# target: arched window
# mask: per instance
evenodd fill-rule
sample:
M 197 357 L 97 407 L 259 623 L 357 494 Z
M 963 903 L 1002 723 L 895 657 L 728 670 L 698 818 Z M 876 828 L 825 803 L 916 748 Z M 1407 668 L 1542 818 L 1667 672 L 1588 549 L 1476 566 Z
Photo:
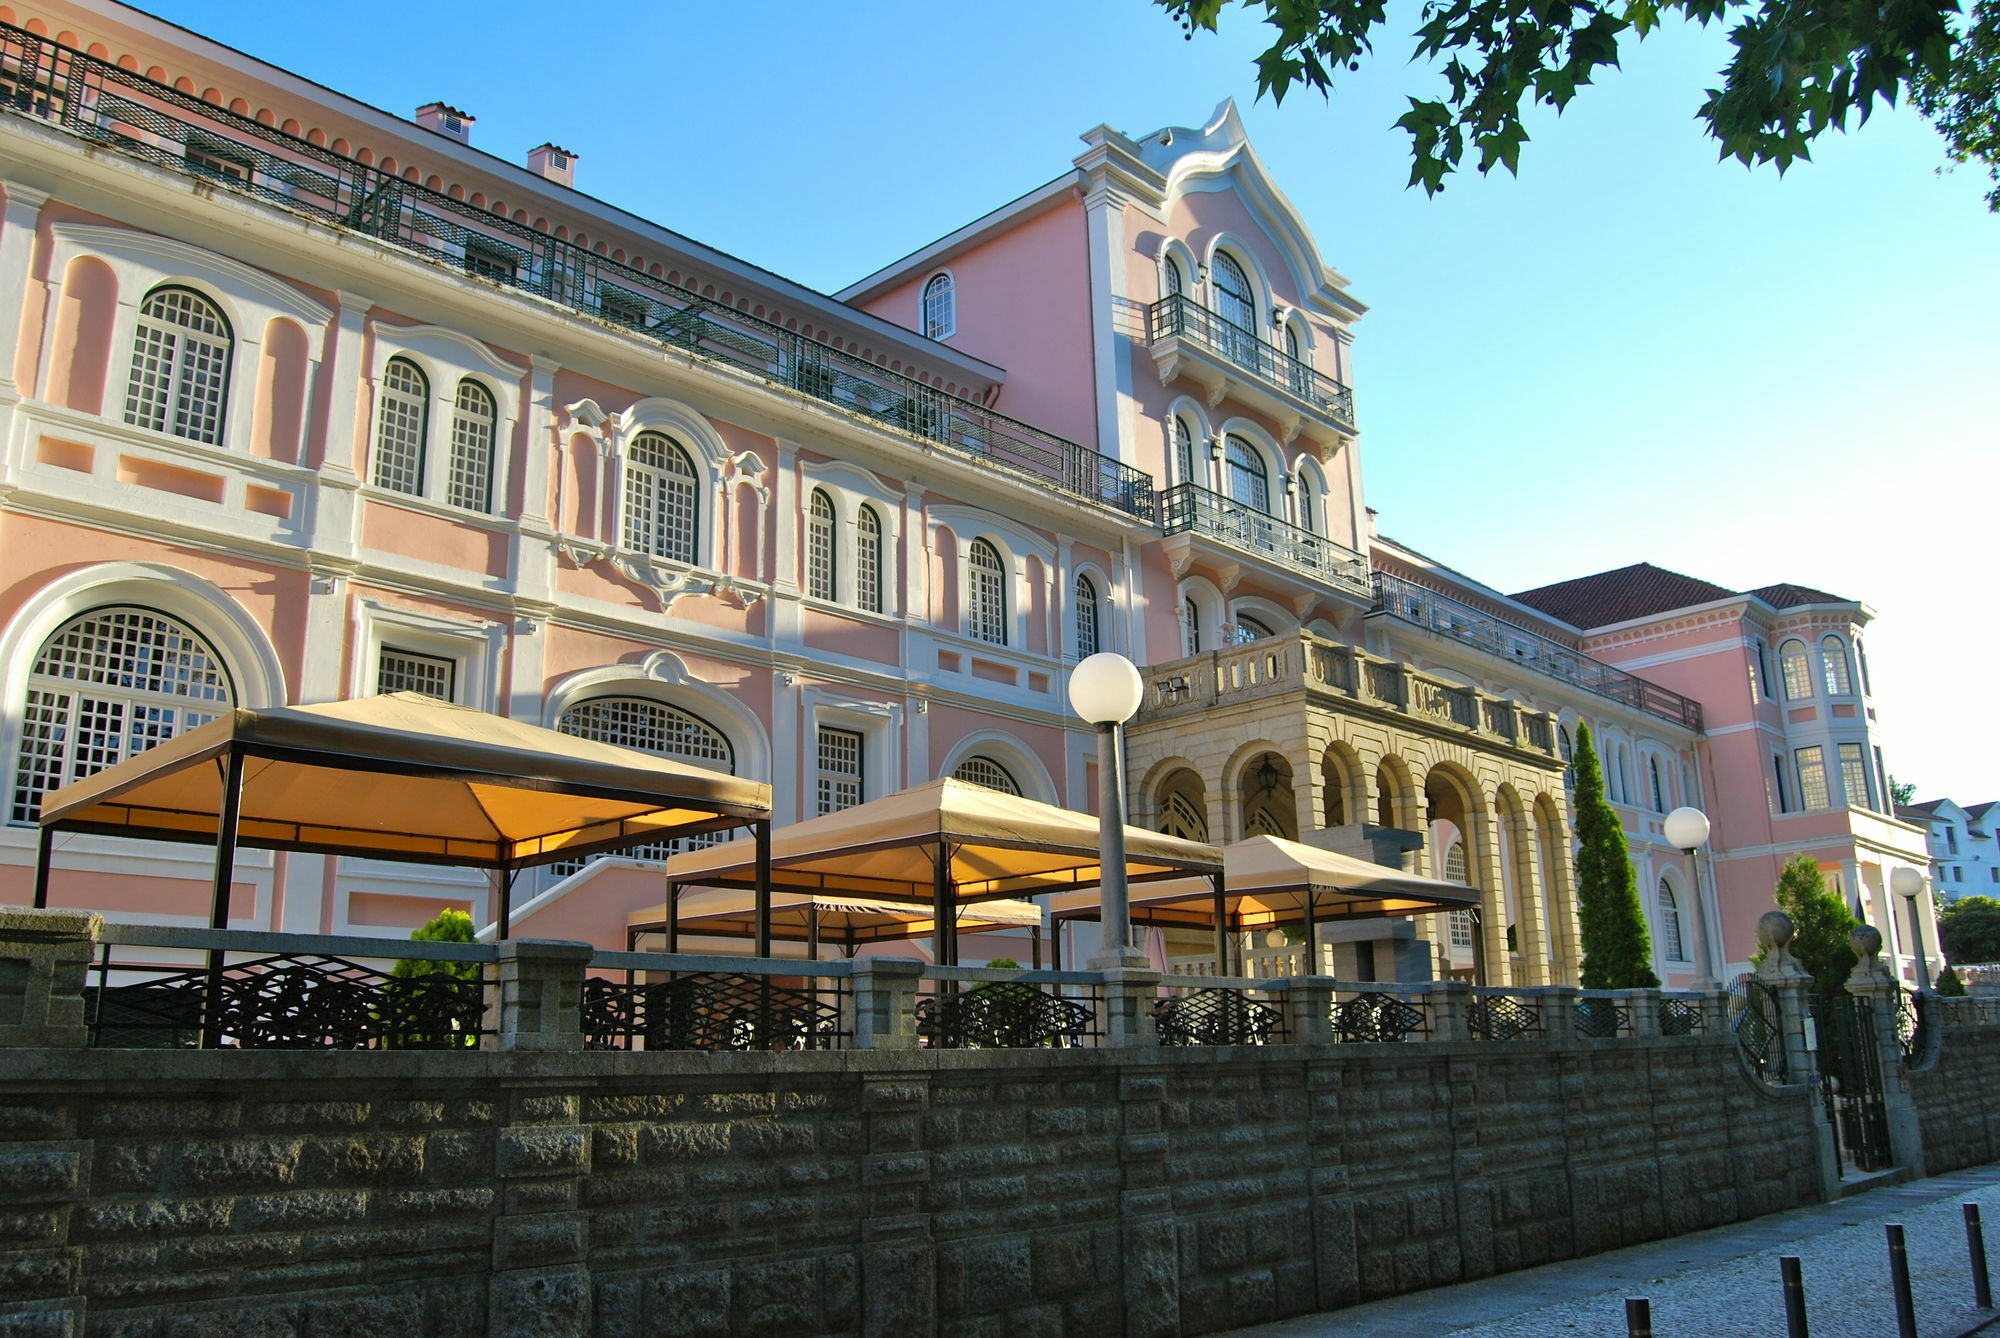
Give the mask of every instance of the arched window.
M 883 611 L 882 570 L 882 530 L 879 518 L 871 506 L 864 504 L 858 508 L 856 526 L 857 531 L 855 561 L 856 605 L 865 611 L 879 613 Z
M 830 601 L 836 599 L 835 515 L 831 499 L 823 489 L 814 488 L 810 497 L 807 528 L 807 594 L 813 598 Z
M 1270 511 L 1268 474 L 1262 455 L 1245 439 L 1233 435 L 1227 438 L 1225 449 L 1227 496 L 1264 514 Z
M 1165 295 L 1169 297 L 1181 297 L 1185 290 L 1185 278 L 1178 260 L 1170 254 L 1165 259 L 1163 264 Z
M 1165 834 L 1199 842 L 1207 842 L 1209 838 L 1206 818 L 1187 795 L 1175 790 L 1166 796 L 1161 806 L 1161 831 Z
M 1567 792 L 1573 797 L 1576 785 L 1575 770 L 1573 764 L 1573 742 L 1566 727 L 1558 726 L 1558 740 L 1560 753 L 1564 766 L 1564 783 Z
M 1659 761 L 1656 756 L 1648 756 L 1648 763 L 1650 791 L 1653 811 L 1663 814 L 1666 810 L 1665 791 Z
M 1784 694 L 1787 700 L 1808 699 L 1813 694 L 1806 647 L 1803 641 L 1794 639 L 1783 643 L 1779 651 Z
M 1300 338 L 1296 326 L 1286 325 L 1284 332 L 1285 352 L 1289 360 L 1287 364 L 1287 381 L 1292 392 L 1302 398 L 1308 398 L 1312 389 L 1312 372 L 1310 366 L 1305 360 Z
M 1079 659 L 1098 653 L 1101 648 L 1099 596 L 1095 585 L 1088 575 L 1079 572 L 1074 583 L 1077 653 Z
M 447 500 L 450 505 L 488 513 L 492 508 L 492 482 L 497 412 L 493 395 L 481 384 L 470 377 L 459 382 L 454 408 L 447 492 Z
M 1475 917 L 1470 910 L 1456 910 L 1450 913 L 1450 940 L 1452 948 L 1471 950 L 1474 946 Z M 1463 844 L 1455 843 L 1446 851 L 1443 863 L 1443 875 L 1446 881 L 1461 885 L 1466 885 L 1467 867 Z
M 974 539 L 968 549 L 966 614 L 968 635 L 980 640 L 1001 645 L 1008 644 L 1005 587 L 1005 566 L 996 548 L 985 539 Z
M 1759 639 L 1754 642 L 1756 661 L 1756 685 L 1761 689 L 1762 699 L 1769 700 L 1773 694 L 1773 685 L 1769 652 L 1766 643 Z
M 1177 415 L 1173 420 L 1173 462 L 1175 471 L 1174 483 L 1198 483 L 1199 479 L 1196 471 L 1193 433 L 1186 419 Z
M 1662 954 L 1665 959 L 1671 961 L 1687 961 L 1681 918 L 1676 896 L 1667 880 L 1662 878 L 1657 886 L 1656 899 Z
M 727 737 L 700 716 L 648 698 L 609 696 L 582 701 L 564 711 L 555 724 L 559 732 L 734 774 L 736 767 L 734 751 Z M 728 834 L 706 834 L 630 848 L 615 852 L 626 857 L 664 860 L 673 854 L 718 843 Z M 558 877 L 575 872 L 590 860 L 561 861 L 553 868 Z
M 647 555 L 692 563 L 698 550 L 697 474 L 687 453 L 678 443 L 657 432 L 642 432 L 633 440 L 625 465 L 623 541 L 627 548 Z
M 233 341 L 228 323 L 220 311 L 201 294 L 183 287 L 162 287 L 149 294 L 140 308 L 124 417 L 128 423 L 210 444 L 221 443 Z
M 1870 681 L 1868 663 L 1864 642 L 1857 640 L 1854 644 L 1861 690 L 1865 694 L 1873 693 Z
M 955 284 L 950 274 L 940 273 L 931 278 L 925 285 L 922 296 L 923 333 L 928 339 L 943 339 L 955 333 Z
M 1820 644 L 1824 681 L 1829 695 L 1846 695 L 1852 692 L 1852 674 L 1845 643 L 1837 635 L 1827 635 Z
M 1196 654 L 1200 651 L 1199 617 L 1198 607 L 1192 597 L 1188 597 L 1183 600 L 1182 619 L 1184 627 L 1185 652 L 1188 656 Z
M 1317 494 L 1309 474 L 1302 471 L 1296 477 L 1296 504 L 1297 522 L 1300 528 L 1312 534 L 1318 534 L 1317 513 L 1318 509 Z
M 1271 628 L 1252 616 L 1239 613 L 1236 618 L 1233 640 L 1235 644 L 1243 644 L 1272 637 L 1274 633 Z
M 951 778 L 1016 796 L 1021 794 L 1020 786 L 1012 774 L 1002 765 L 991 757 L 975 754 L 965 758 L 952 772 Z
M 416 365 L 404 358 L 392 358 L 386 365 L 380 384 L 378 403 L 378 421 L 372 479 L 377 487 L 414 495 L 422 493 L 429 398 L 428 380 Z
M 1256 305 L 1249 282 L 1241 266 L 1226 253 L 1216 252 L 1211 270 L 1216 314 L 1224 324 L 1219 332 L 1221 345 L 1226 356 L 1244 366 L 1255 367 L 1259 342 L 1256 333 Z
M 35 823 L 43 795 L 211 721 L 232 707 L 234 692 L 219 657 L 197 633 L 166 615 L 140 607 L 107 607 L 85 613 L 64 624 L 42 645 L 27 680 L 11 818 L 14 823 Z

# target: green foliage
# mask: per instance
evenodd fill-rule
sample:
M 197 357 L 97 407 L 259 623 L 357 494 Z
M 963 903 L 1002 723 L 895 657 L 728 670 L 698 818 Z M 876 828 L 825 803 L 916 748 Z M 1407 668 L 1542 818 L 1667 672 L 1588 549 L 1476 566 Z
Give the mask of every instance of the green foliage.
M 1967 12 L 1945 72 L 1921 69 L 1911 83 L 1911 102 L 1934 123 L 1946 139 L 1948 156 L 1955 162 L 1983 164 L 1996 184 L 1986 197 L 1990 209 L 2000 212 L 2000 2 L 1979 0 Z M 1899 793 L 1898 802 L 1910 802 Z
M 1937 979 L 1936 992 L 1943 997 L 1964 997 L 1967 993 L 1966 988 L 1951 965 L 1947 965 Z
M 1814 978 L 1815 990 L 1824 996 L 1842 993 L 1849 975 L 1858 960 L 1848 937 L 1857 923 L 1843 898 L 1830 887 L 1813 858 L 1799 853 L 1783 867 L 1774 894 L 1778 907 L 1792 917 L 1795 933 L 1789 948 L 1804 970 Z
M 998 969 L 1019 969 L 1020 963 L 1015 959 L 1003 956 L 991 960 L 986 964 L 989 968 Z
M 411 941 L 472 943 L 476 941 L 475 927 L 468 913 L 454 908 L 443 908 L 436 917 L 411 933 Z M 442 972 L 464 979 L 478 979 L 479 964 L 471 962 L 444 962 L 415 959 L 401 959 L 393 967 L 392 976 L 407 977 Z
M 467 988 L 457 982 L 479 982 L 482 968 L 475 962 L 399 959 L 384 984 L 376 1017 L 386 1033 L 384 1043 L 391 1048 L 476 1048 L 478 1035 L 438 1026 L 440 1001 L 463 997 Z M 466 912 L 448 907 L 410 935 L 413 942 L 476 942 L 474 924 Z
M 1892 105 L 1906 88 L 1945 131 L 1954 153 L 1994 161 L 1994 66 L 1989 0 L 1983 0 L 1963 36 L 1951 27 L 1957 0 L 1903 0 L 1879 5 L 1827 0 L 1640 0 L 1427 0 L 1414 39 L 1413 62 L 1435 71 L 1444 83 L 1437 97 L 1412 97 L 1397 125 L 1411 136 L 1414 162 L 1409 182 L 1435 194 L 1471 151 L 1482 174 L 1497 165 L 1515 173 L 1525 141 L 1524 112 L 1538 103 L 1562 111 L 1600 69 L 1618 67 L 1621 42 L 1639 41 L 1668 16 L 1707 25 L 1726 22 L 1736 52 L 1698 112 L 1725 157 L 1788 168 L 1823 131 L 1866 118 L 1878 102 Z M 1258 92 L 1280 102 L 1297 85 L 1330 94 L 1340 73 L 1358 70 L 1388 17 L 1385 0 L 1240 0 L 1276 33 L 1258 60 Z M 1229 0 L 1157 0 L 1191 36 L 1198 29 L 1214 32 Z
M 1890 788 L 1893 804 L 1900 806 L 1907 805 L 1913 802 L 1916 789 L 1915 783 L 1900 781 L 1891 775 L 1890 780 Z
M 1954 963 L 1971 964 L 2000 962 L 2000 900 L 1984 896 L 1968 896 L 1945 904 L 1938 916 L 1938 936 L 1945 956 Z
M 1657 988 L 1661 982 L 1651 969 L 1651 949 L 1628 845 L 1618 817 L 1605 798 L 1602 772 L 1587 723 L 1578 727 L 1573 760 L 1575 773 L 1574 820 L 1580 847 L 1577 857 L 1579 925 L 1584 956 L 1581 981 L 1585 989 Z

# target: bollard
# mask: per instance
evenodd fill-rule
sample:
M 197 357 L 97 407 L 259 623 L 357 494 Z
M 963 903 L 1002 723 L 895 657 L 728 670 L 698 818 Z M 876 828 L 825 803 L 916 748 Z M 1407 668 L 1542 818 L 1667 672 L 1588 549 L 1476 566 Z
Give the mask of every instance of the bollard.
M 1793 1256 L 1782 1256 L 1780 1260 L 1787 1326 L 1787 1338 L 1809 1338 L 1805 1299 L 1802 1281 L 1800 1258 Z
M 1645 1298 L 1627 1298 L 1625 1302 L 1627 1333 L 1627 1338 L 1653 1338 L 1653 1333 L 1650 1315 L 1650 1301 Z
M 1962 1205 L 1975 1295 L 1975 1305 L 1983 1309 L 1992 1309 L 1993 1305 L 1986 1252 L 1984 1246 L 1979 1204 L 1969 1202 Z
M 1892 1286 L 1896 1308 L 1899 1338 L 1918 1338 L 1904 1236 L 1904 1227 L 1900 1224 L 1888 1224 L 1885 1228 L 1889 1250 Z

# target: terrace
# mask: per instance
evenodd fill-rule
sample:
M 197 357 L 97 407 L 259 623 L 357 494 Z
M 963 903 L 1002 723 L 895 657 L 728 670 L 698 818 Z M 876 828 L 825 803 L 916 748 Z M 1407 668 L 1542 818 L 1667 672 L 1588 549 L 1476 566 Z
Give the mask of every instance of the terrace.
M 1356 432 L 1353 392 L 1349 387 L 1271 345 L 1252 331 L 1233 324 L 1181 293 L 1164 298 L 1147 308 L 1147 338 L 1164 380 L 1182 374 L 1207 387 L 1214 402 L 1226 393 L 1263 412 L 1289 429 L 1296 428 L 1323 445 L 1332 446 Z
M 1367 559 L 1333 541 L 1241 502 L 1185 482 L 1160 493 L 1161 528 L 1169 539 L 1168 550 L 1174 549 L 1173 535 L 1191 535 L 1216 542 L 1232 555 L 1249 555 L 1288 575 L 1306 577 L 1313 586 L 1329 588 L 1352 599 L 1365 601 L 1370 595 Z

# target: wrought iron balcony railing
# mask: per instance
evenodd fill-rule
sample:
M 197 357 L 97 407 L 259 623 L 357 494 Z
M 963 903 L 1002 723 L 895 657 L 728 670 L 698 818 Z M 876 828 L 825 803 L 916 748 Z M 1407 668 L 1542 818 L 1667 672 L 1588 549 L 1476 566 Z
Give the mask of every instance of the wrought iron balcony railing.
M 239 195 L 358 232 L 432 260 L 614 323 L 663 346 L 736 368 L 944 447 L 977 466 L 1019 476 L 1150 522 L 1157 512 L 1152 477 L 1107 456 L 744 312 L 506 217 L 388 173 L 11 25 L 0 24 L 0 109 L 60 126 L 93 146 L 183 173 Z
M 1698 732 L 1704 728 L 1701 703 L 1609 665 L 1533 631 L 1511 624 L 1455 599 L 1381 571 L 1373 572 L 1374 609 L 1471 645 L 1491 655 L 1518 664 Z
M 1355 418 L 1352 389 L 1273 346 L 1252 331 L 1228 321 L 1181 293 L 1157 301 L 1148 308 L 1148 340 L 1151 344 L 1173 336 L 1196 345 L 1313 407 L 1318 413 L 1353 431 Z
M 1366 596 L 1369 592 L 1367 560 L 1333 541 L 1237 501 L 1191 484 L 1178 484 L 1161 493 L 1161 529 L 1168 535 L 1192 531 L 1315 577 L 1346 594 Z

